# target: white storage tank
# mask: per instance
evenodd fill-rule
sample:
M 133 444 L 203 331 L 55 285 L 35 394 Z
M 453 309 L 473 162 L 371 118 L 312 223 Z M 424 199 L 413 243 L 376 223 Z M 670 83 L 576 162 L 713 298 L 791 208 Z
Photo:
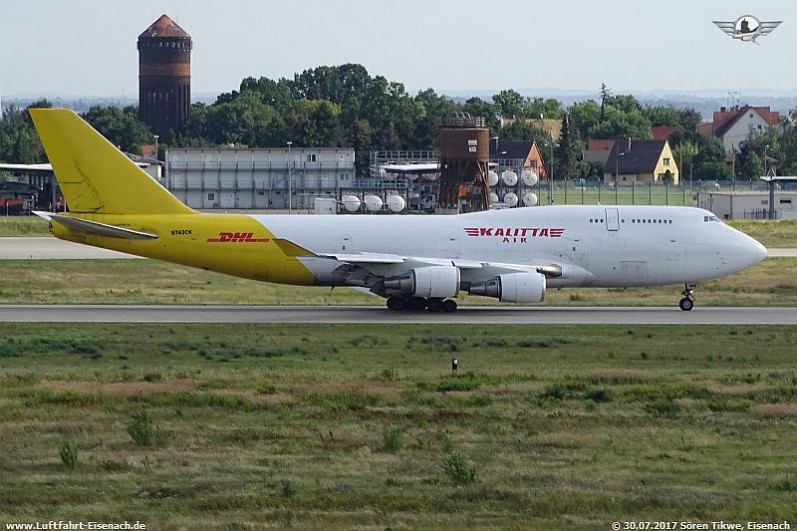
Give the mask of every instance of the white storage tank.
M 528 207 L 532 206 L 536 206 L 538 203 L 538 198 L 536 194 L 532 192 L 528 192 L 523 195 L 522 201 L 524 205 Z
M 514 171 L 510 170 L 506 170 L 501 173 L 501 178 L 505 185 L 509 186 L 513 186 L 517 184 L 518 180 L 518 176 Z
M 355 212 L 359 210 L 361 205 L 361 201 L 358 196 L 352 195 L 344 195 L 342 198 L 342 202 L 345 210 L 349 212 Z
M 366 195 L 364 198 L 365 205 L 367 211 L 373 212 L 381 210 L 383 203 L 382 199 L 378 196 L 374 195 Z
M 505 194 L 503 199 L 505 203 L 506 203 L 511 207 L 515 207 L 518 203 L 518 197 L 514 192 L 510 192 L 506 194 Z
M 495 171 L 491 170 L 488 173 L 488 184 L 490 187 L 494 187 L 498 184 L 499 178 L 498 174 Z
M 524 185 L 530 187 L 536 185 L 538 181 L 538 177 L 537 174 L 530 170 L 525 170 L 521 172 L 521 179 Z
M 494 192 L 490 192 L 490 201 L 491 203 L 495 203 L 499 201 L 498 195 Z
M 388 207 L 391 212 L 400 212 L 404 210 L 406 203 L 403 197 L 399 195 L 390 195 L 387 200 Z

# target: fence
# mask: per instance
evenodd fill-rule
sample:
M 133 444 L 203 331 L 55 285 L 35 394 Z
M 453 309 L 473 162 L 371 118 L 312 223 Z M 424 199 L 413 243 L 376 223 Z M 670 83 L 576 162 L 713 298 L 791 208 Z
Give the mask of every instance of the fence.
M 705 191 L 766 191 L 766 184 L 755 181 L 741 181 L 713 182 L 694 181 L 691 186 L 688 182 L 681 185 L 650 183 L 632 183 L 628 185 L 614 186 L 614 183 L 595 182 L 582 184 L 573 182 L 554 182 L 552 189 L 547 182 L 540 182 L 529 190 L 537 194 L 540 205 L 593 205 L 599 203 L 603 205 L 654 205 L 695 206 L 698 192 Z

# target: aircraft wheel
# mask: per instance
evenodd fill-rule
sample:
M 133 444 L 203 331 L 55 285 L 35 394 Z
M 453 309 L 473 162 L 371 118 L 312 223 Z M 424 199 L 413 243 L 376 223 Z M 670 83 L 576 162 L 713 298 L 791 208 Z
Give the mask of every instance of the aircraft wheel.
M 410 311 L 419 311 L 425 309 L 427 305 L 426 299 L 419 297 L 411 297 L 407 303 L 406 309 Z
M 448 299 L 442 302 L 442 310 L 447 313 L 452 313 L 456 311 L 457 309 L 457 302 L 451 299 Z
M 400 311 L 405 309 L 405 302 L 403 298 L 394 296 L 392 296 L 387 299 L 387 308 L 396 311 Z
M 694 301 L 687 297 L 685 297 L 679 301 L 679 306 L 681 310 L 686 311 L 691 311 L 694 306 Z
M 443 307 L 443 303 L 442 299 L 437 298 L 433 298 L 428 300 L 427 307 L 427 311 L 435 313 L 442 311 Z

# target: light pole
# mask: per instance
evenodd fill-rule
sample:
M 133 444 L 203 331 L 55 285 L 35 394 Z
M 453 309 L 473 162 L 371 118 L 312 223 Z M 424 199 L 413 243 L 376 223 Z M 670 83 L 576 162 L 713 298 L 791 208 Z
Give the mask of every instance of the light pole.
M 764 166 L 764 177 L 768 176 L 768 161 L 767 159 L 768 145 L 764 145 L 764 158 L 763 162 Z
M 550 150 L 551 154 L 550 161 L 550 170 L 551 168 L 549 179 L 549 198 L 550 204 L 554 204 L 553 193 L 554 167 L 554 159 L 553 155 L 554 149 L 554 145 L 552 141 L 550 144 Z
M 158 160 L 158 155 L 159 139 L 159 135 L 156 134 L 152 136 L 154 136 L 155 144 L 155 157 L 156 163 Z
M 292 141 L 287 141 L 288 151 L 288 196 L 288 211 L 290 215 L 292 212 L 292 166 L 291 151 Z
M 549 199 L 549 203 L 552 204 L 554 203 L 553 192 L 554 170 L 554 147 L 558 147 L 558 144 L 555 144 L 552 139 L 549 143 L 550 151 L 550 165 L 549 163 L 550 170 L 548 174 Z

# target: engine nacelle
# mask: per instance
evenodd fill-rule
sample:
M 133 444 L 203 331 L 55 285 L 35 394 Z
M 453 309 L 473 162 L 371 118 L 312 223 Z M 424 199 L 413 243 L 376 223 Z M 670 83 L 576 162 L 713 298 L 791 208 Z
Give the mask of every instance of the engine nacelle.
M 388 279 L 384 282 L 385 288 L 411 294 L 412 296 L 428 298 L 437 298 L 454 297 L 458 294 L 460 282 L 460 272 L 458 268 L 453 266 L 431 266 L 411 270 L 408 274 Z
M 518 303 L 538 303 L 544 300 L 546 285 L 546 278 L 540 273 L 514 273 L 501 275 L 482 283 L 470 285 L 469 294 L 485 296 L 498 298 L 501 302 Z

